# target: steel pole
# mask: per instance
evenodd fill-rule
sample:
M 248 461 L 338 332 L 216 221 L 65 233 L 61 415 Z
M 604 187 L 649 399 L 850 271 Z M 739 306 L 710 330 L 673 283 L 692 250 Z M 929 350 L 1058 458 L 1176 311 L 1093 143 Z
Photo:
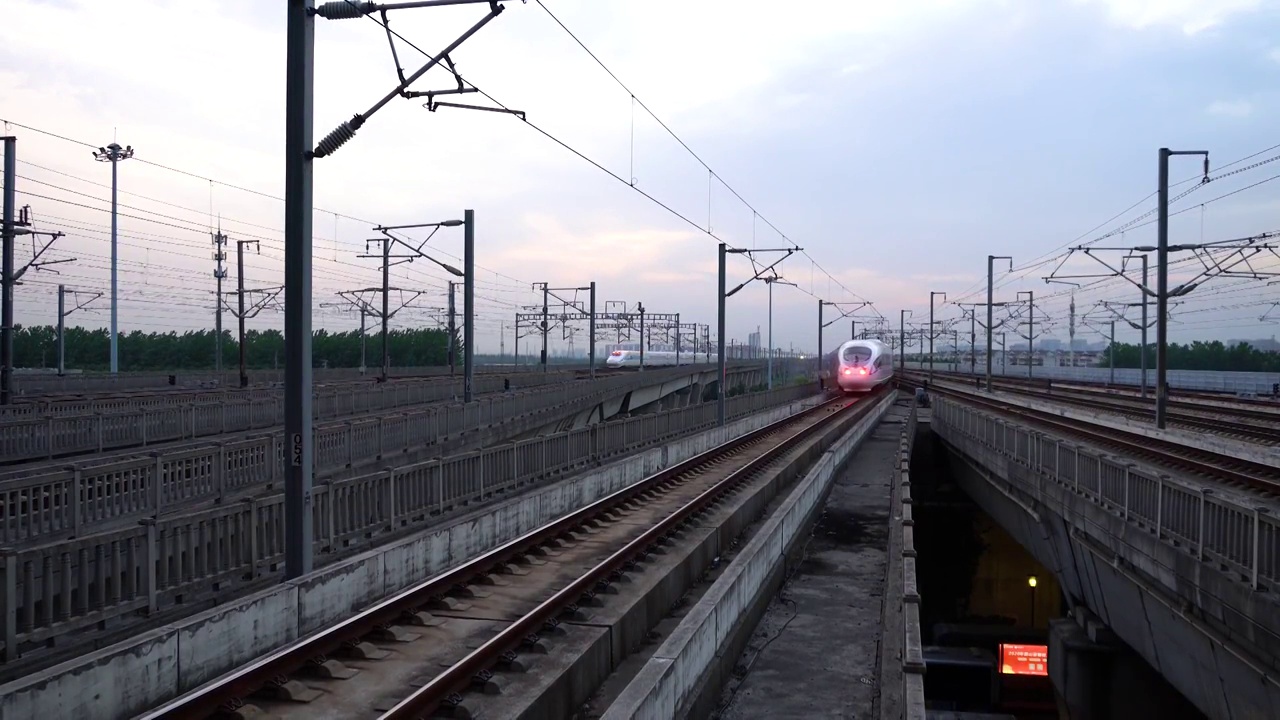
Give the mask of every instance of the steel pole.
M 1140 362 L 1141 372 L 1141 396 L 1144 400 L 1147 396 L 1147 383 L 1148 385 L 1146 352 L 1147 342 L 1148 316 L 1148 259 L 1146 254 L 1141 255 L 1143 279 L 1142 283 L 1141 342 Z
M 547 283 L 543 283 L 544 287 L 543 293 L 544 297 L 542 312 L 542 349 L 541 354 L 544 373 L 548 372 L 549 361 L 548 348 L 548 335 L 549 331 L 548 316 L 548 301 L 549 291 Z
M 382 274 L 382 286 L 381 331 L 382 335 L 381 350 L 381 369 L 380 382 L 386 382 L 389 378 L 389 255 L 392 242 L 390 238 L 385 238 L 382 243 L 383 249 Z
M 905 358 L 906 354 L 905 333 L 905 314 L 906 310 L 900 310 L 900 334 L 899 347 L 900 355 L 899 368 L 901 372 L 905 372 Z
M 475 228 L 474 211 L 468 208 L 464 212 L 464 344 L 463 348 L 464 362 L 464 403 L 473 401 L 474 357 L 476 343 L 475 330 L 475 306 L 474 301 L 475 279 Z
M 976 309 L 972 309 L 970 314 L 971 318 L 970 366 L 970 373 L 976 375 L 976 324 Z
M 456 282 L 449 280 L 448 287 L 448 333 L 447 356 L 448 363 L 451 377 L 455 374 L 456 358 L 456 311 L 455 294 Z
M 1115 323 L 1113 319 L 1110 323 L 1110 333 L 1109 356 L 1110 374 L 1109 385 L 1115 385 Z
M 239 352 L 238 356 L 239 364 L 239 387 L 244 388 L 248 386 L 248 382 L 246 362 L 246 353 L 244 287 L 244 269 L 243 250 L 245 241 L 237 241 L 238 293 L 238 316 Z
M 640 358 L 639 371 L 643 373 L 645 366 L 645 347 L 646 345 L 645 310 L 642 304 L 638 304 L 640 319 L 640 348 L 639 346 Z
M 596 375 L 595 359 L 596 357 L 596 284 L 593 280 L 589 285 L 589 305 L 590 309 L 589 328 L 589 341 L 590 339 L 589 352 L 590 376 L 594 381 Z
M 929 355 L 928 366 L 928 378 L 931 383 L 934 378 L 934 362 L 933 358 L 934 350 L 933 346 L 934 334 L 934 302 L 935 292 L 930 292 L 930 313 L 929 324 L 927 332 L 928 338 L 928 351 Z
M 680 313 L 675 313 L 675 340 L 676 366 L 678 367 L 680 363 L 681 342 Z
M 823 365 L 823 314 L 824 302 L 819 298 L 818 303 L 817 351 L 817 356 L 818 360 L 817 364 L 818 370 L 817 372 L 820 391 L 824 389 L 824 379 L 822 375 Z
M 366 368 L 366 311 L 361 307 L 360 312 L 361 325 L 360 323 L 360 371 L 363 376 Z
M 58 288 L 58 376 L 61 377 L 65 375 L 65 326 L 64 322 L 65 314 L 64 285 L 60 284 Z
M 1032 378 L 1032 373 L 1034 350 L 1034 291 L 1028 291 L 1029 297 L 1029 314 L 1028 321 L 1029 327 L 1028 338 L 1028 378 Z
M 995 256 L 988 255 L 987 293 L 986 354 L 986 390 L 989 394 L 992 390 L 993 315 L 993 267 Z
M 768 342 L 767 361 L 768 383 L 768 389 L 773 391 L 773 384 L 774 380 L 773 371 L 773 325 L 772 321 L 773 301 L 773 282 L 768 282 Z
M 3 218 L 0 227 L 0 253 L 3 257 L 0 272 L 0 341 L 0 404 L 11 404 L 13 395 L 12 384 L 14 364 L 14 351 L 13 328 L 15 271 L 14 250 L 16 242 L 15 214 L 16 210 L 16 138 L 6 136 L 4 140 L 3 199 Z
M 726 305 L 725 301 L 726 283 L 726 243 L 719 243 L 718 250 L 718 294 L 717 298 L 718 310 L 718 344 L 717 351 L 719 368 L 717 398 L 717 421 L 720 426 L 726 425 L 726 375 L 727 377 L 725 350 Z
M 118 146 L 113 146 L 111 150 L 112 184 L 111 223 L 111 277 L 110 282 L 111 298 L 110 321 L 111 328 L 110 337 L 110 371 L 113 375 L 118 373 L 118 283 L 117 271 L 118 259 L 118 229 L 117 216 Z
M 294 579 L 312 570 L 313 503 L 312 490 L 313 471 L 312 460 L 312 334 L 311 330 L 313 173 L 312 148 L 314 45 L 313 0 L 289 0 L 287 7 L 285 225 L 285 429 L 288 452 L 285 457 L 285 578 Z
M 1155 422 L 1157 428 L 1164 429 L 1166 424 L 1167 384 L 1167 324 L 1168 276 L 1168 183 L 1169 159 L 1172 152 L 1167 148 L 1160 148 L 1158 155 L 1158 208 L 1157 231 L 1157 294 L 1156 381 Z

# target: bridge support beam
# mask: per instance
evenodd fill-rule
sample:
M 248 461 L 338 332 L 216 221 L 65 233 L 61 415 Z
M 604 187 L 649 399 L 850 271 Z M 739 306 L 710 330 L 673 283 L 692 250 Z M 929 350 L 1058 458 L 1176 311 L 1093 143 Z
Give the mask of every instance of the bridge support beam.
M 1060 717 L 1066 720 L 1127 720 L 1140 717 L 1163 718 L 1203 718 L 1203 714 L 1132 650 L 1095 619 L 1083 608 L 1076 608 L 1086 623 L 1083 627 L 1077 617 L 1050 621 L 1048 658 L 1049 672 Z

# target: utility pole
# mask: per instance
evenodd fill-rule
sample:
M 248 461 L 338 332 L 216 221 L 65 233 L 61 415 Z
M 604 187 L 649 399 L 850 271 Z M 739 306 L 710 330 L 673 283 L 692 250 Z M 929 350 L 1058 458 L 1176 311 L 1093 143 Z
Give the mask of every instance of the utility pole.
M 905 373 L 906 340 L 905 329 L 905 319 L 907 315 L 912 314 L 912 311 L 904 309 L 900 311 L 900 337 L 899 342 L 901 356 L 900 354 L 899 370 Z
M 1114 386 L 1115 382 L 1115 321 L 1113 318 L 1110 322 L 1109 364 L 1110 368 L 1110 379 L 1109 384 Z
M 542 335 L 541 362 L 544 374 L 549 371 L 548 343 L 549 326 L 548 315 L 549 291 L 549 283 L 544 282 L 540 283 L 534 283 L 535 287 L 541 285 L 543 297 L 542 312 L 542 317 L 540 327 Z M 640 368 L 643 369 L 643 361 Z
M 1141 349 L 1140 356 L 1141 378 L 1141 398 L 1146 399 L 1148 384 L 1146 349 L 1148 345 L 1147 337 L 1148 325 L 1148 297 L 1151 292 L 1148 285 L 1148 256 L 1144 253 L 1140 255 L 1142 268 L 1141 330 Z
M 970 313 L 971 324 L 970 351 L 970 373 L 976 375 L 976 322 L 976 308 L 971 308 Z
M 381 311 L 369 307 L 370 313 L 381 319 L 382 337 L 382 349 L 381 372 L 377 382 L 386 382 L 389 378 L 390 359 L 389 354 L 389 319 L 422 295 L 424 291 L 407 291 L 389 286 L 389 267 L 405 263 L 410 263 L 419 258 L 428 259 L 456 277 L 466 277 L 464 272 L 421 251 L 440 228 L 464 225 L 464 220 L 451 220 L 442 222 L 391 226 L 376 226 L 373 230 L 382 233 L 383 237 L 366 239 L 366 253 L 356 257 L 365 258 L 379 258 L 381 262 L 382 283 L 381 288 Z M 416 229 L 432 227 L 432 233 L 416 247 L 391 234 L 395 230 Z M 393 289 L 402 292 L 401 304 L 394 310 L 390 309 L 389 294 Z M 381 255 L 369 255 L 369 243 L 381 243 Z M 391 250 L 396 244 L 408 249 L 404 254 L 391 254 Z M 403 292 L 412 292 L 413 296 L 403 300 Z M 362 298 L 353 302 L 365 303 Z M 464 297 L 466 291 L 464 281 Z
M 123 148 L 114 142 L 92 153 L 98 162 L 110 162 L 112 170 L 111 231 L 111 275 L 110 290 L 111 294 L 110 349 L 110 371 L 114 376 L 118 371 L 118 300 L 117 269 L 118 265 L 117 236 L 118 225 L 117 219 L 118 162 L 132 158 L 134 152 L 131 146 Z
M 65 318 L 77 310 L 84 308 L 102 295 L 101 291 L 94 294 L 83 302 L 79 300 L 79 293 L 74 290 L 69 291 L 75 298 L 76 305 L 70 310 L 65 310 L 65 297 L 66 291 L 64 285 L 58 284 L 58 327 L 57 331 L 58 343 L 58 376 L 62 377 L 65 373 Z
M 1172 151 L 1167 148 L 1159 148 L 1158 159 L 1157 277 L 1156 400 L 1156 428 L 1165 429 L 1168 394 L 1167 379 L 1168 286 L 1168 217 L 1169 158 L 1174 155 L 1202 155 L 1204 159 L 1204 182 L 1208 181 L 1209 156 L 1207 151 Z
M 726 407 L 725 400 L 727 375 L 724 338 L 726 329 L 726 244 L 722 242 L 718 244 L 718 290 L 717 294 L 718 314 L 717 355 L 718 361 L 717 406 L 717 422 L 719 426 L 724 426 L 726 421 Z
M 929 369 L 928 376 L 929 381 L 933 382 L 934 361 L 933 357 L 934 351 L 933 342 L 935 335 L 934 303 L 935 297 L 939 295 L 943 296 L 944 303 L 946 300 L 946 292 L 930 291 L 930 316 L 928 332 Z
M 15 359 L 14 346 L 14 305 L 15 287 L 27 270 L 47 265 L 73 261 L 73 258 L 40 262 L 41 255 L 61 236 L 61 232 L 39 232 L 29 229 L 29 208 L 25 207 L 19 212 L 16 206 L 16 138 L 7 135 L 3 139 L 4 155 L 3 178 L 4 184 L 2 218 L 0 222 L 0 327 L 0 406 L 12 403 L 14 393 L 12 385 Z M 33 241 L 33 257 L 25 266 L 17 268 L 15 262 L 15 248 L 17 235 L 49 236 L 48 242 L 38 247 Z
M 596 377 L 596 282 L 592 280 L 589 284 L 589 311 L 590 315 L 589 324 L 589 355 L 590 377 L 593 381 Z
M 474 331 L 475 309 L 474 299 L 475 279 L 475 227 L 474 210 L 465 208 L 463 221 L 464 229 L 464 332 L 465 336 L 464 355 L 464 402 L 471 402 L 473 398 L 474 356 L 476 344 Z
M 1027 338 L 1028 342 L 1028 370 L 1027 374 L 1028 378 L 1032 378 L 1032 373 L 1034 349 L 1034 291 L 1021 291 L 1017 294 L 1020 296 L 1024 294 L 1028 296 L 1029 310 L 1028 325 L 1029 325 Z
M 260 253 L 260 246 L 256 240 L 237 240 L 238 293 L 238 309 L 237 313 L 239 333 L 239 387 L 245 388 L 249 385 L 246 364 L 246 348 L 245 325 L 246 314 L 245 303 L 244 270 L 244 245 L 253 244 Z
M 993 274 L 994 261 L 1000 259 L 1009 260 L 1010 273 L 1012 269 L 1012 258 L 1008 256 L 1000 256 L 988 255 L 987 290 L 987 325 L 986 350 L 987 354 L 986 365 L 986 390 L 989 394 L 992 390 L 992 354 L 993 350 L 992 343 L 994 327 L 993 312 L 994 303 L 993 298 Z
M 312 0 L 288 0 L 286 29 L 285 248 L 285 439 L 288 445 L 284 470 L 285 507 L 284 512 L 285 579 L 294 579 L 311 572 L 313 565 L 313 509 L 312 324 L 312 261 L 313 161 L 314 11 Z
M 637 308 L 640 319 L 640 360 L 639 371 L 643 373 L 645 364 L 645 357 L 646 335 L 645 320 L 646 310 L 642 302 L 637 302 Z
M 774 381 L 773 362 L 774 352 L 773 323 L 773 288 L 775 284 L 781 284 L 795 286 L 795 284 L 784 280 L 776 274 L 762 278 L 768 287 L 768 342 L 767 357 L 768 389 L 772 391 Z
M 286 580 L 296 578 L 312 570 L 313 513 L 312 418 L 312 380 L 311 361 L 312 243 L 311 226 L 314 159 L 332 156 L 376 113 L 397 96 L 412 98 L 427 95 L 430 111 L 442 106 L 478 108 L 495 112 L 520 112 L 437 101 L 432 92 L 407 91 L 410 85 L 445 60 L 452 71 L 450 53 L 504 10 L 499 0 L 490 0 L 488 14 L 408 76 L 396 63 L 400 83 L 368 109 L 341 123 L 313 147 L 314 73 L 314 34 L 316 17 L 332 20 L 355 19 L 374 11 L 374 3 L 327 2 L 316 8 L 312 0 L 288 0 L 286 29 L 285 250 L 286 318 L 285 434 L 289 449 L 286 455 L 284 532 Z M 473 326 L 473 256 L 474 222 L 472 211 L 467 210 L 465 223 L 467 230 L 465 261 L 468 273 L 464 293 L 464 329 L 468 334 L 464 351 L 464 389 L 466 400 L 471 400 L 473 338 L 469 334 Z M 463 3 L 467 0 L 432 0 L 428 2 L 395 3 L 382 6 L 383 11 Z M 461 77 L 454 73 L 459 89 L 448 92 L 465 92 Z
M 16 283 L 14 249 L 16 243 L 17 227 L 15 219 L 16 203 L 16 137 L 6 135 L 3 139 L 4 153 L 3 182 L 3 217 L 0 227 L 0 245 L 2 249 L 2 268 L 0 272 L 0 367 L 0 406 L 12 403 L 12 380 L 14 365 L 13 331 L 14 327 L 14 288 Z
M 455 293 L 456 281 L 448 281 L 448 345 L 447 358 L 451 376 L 455 375 L 456 332 L 455 315 Z
M 227 275 L 227 271 L 223 263 L 226 259 L 226 253 L 224 247 L 227 242 L 227 236 L 220 231 L 220 222 L 218 230 L 213 236 L 214 250 L 213 255 L 216 265 L 213 273 L 216 280 L 215 349 L 215 370 L 219 375 L 219 386 L 222 381 L 220 374 L 222 370 L 223 350 L 222 301 L 223 295 L 222 284 Z

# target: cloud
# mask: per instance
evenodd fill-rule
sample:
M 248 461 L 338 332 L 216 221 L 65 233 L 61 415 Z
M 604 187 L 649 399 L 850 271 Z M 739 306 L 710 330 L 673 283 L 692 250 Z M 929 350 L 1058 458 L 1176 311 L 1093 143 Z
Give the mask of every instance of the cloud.
M 1269 59 L 1274 62 L 1280 63 L 1280 47 L 1276 48 L 1273 48 L 1268 54 Z
M 1239 118 L 1249 117 L 1253 110 L 1253 106 L 1248 100 L 1237 100 L 1235 101 L 1216 101 L 1212 103 L 1205 109 L 1208 114 L 1224 117 Z
M 1245 14 L 1260 9 L 1262 0 L 1076 0 L 1077 3 L 1102 6 L 1112 22 L 1138 30 L 1143 30 L 1154 27 L 1176 27 L 1189 36 L 1223 25 L 1233 16 Z

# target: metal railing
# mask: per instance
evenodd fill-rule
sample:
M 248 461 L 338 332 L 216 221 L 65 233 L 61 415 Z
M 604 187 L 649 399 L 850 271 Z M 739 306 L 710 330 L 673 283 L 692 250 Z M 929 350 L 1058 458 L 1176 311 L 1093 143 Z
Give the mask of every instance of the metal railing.
M 6 663 L 17 659 L 20 648 L 53 648 L 56 638 L 104 623 L 141 622 L 143 617 L 247 590 L 283 577 L 283 494 L 277 493 L 220 504 L 200 510 L 146 518 L 133 525 L 69 540 L 0 552 L 0 611 Z M 465 504 L 595 464 L 669 439 L 716 426 L 714 402 L 671 411 L 649 414 L 342 479 L 316 482 L 313 495 L 314 549 L 319 565 L 401 534 L 421 530 L 435 518 Z M 113 492 L 79 496 L 104 514 L 142 506 L 159 493 L 162 499 L 206 491 L 211 480 L 191 481 L 183 472 L 163 474 L 167 482 L 144 485 L 140 469 L 115 474 Z M 731 398 L 726 404 L 735 418 L 812 395 L 813 388 L 800 386 Z M 211 462 L 205 457 L 191 464 L 202 467 Z M 223 483 L 241 482 L 224 476 Z
M 51 537 L 77 537 L 92 531 L 202 502 L 218 502 L 274 488 L 281 479 L 284 446 L 282 430 L 233 440 L 200 443 L 144 454 L 133 453 L 105 462 L 100 459 L 25 473 L 20 469 L 0 477 L 0 544 L 11 545 L 47 541 Z M 418 411 L 367 417 L 315 426 L 313 464 L 320 482 L 358 471 L 362 465 L 405 463 L 431 452 L 438 456 L 465 442 L 464 433 L 526 417 L 574 412 L 628 386 L 653 381 L 633 375 L 609 380 L 605 385 L 563 385 L 555 390 L 483 398 L 472 403 L 429 406 Z
M 114 375 L 106 372 L 71 372 L 61 377 L 52 372 L 33 372 L 19 369 L 13 380 L 18 397 L 50 393 L 89 392 L 120 392 L 140 390 L 160 390 L 180 386 L 184 387 L 203 386 L 237 387 L 239 380 L 238 370 L 211 371 L 141 372 L 121 372 Z M 377 372 L 377 368 L 369 368 L 363 373 L 357 368 L 315 368 L 313 375 L 315 383 L 341 382 L 372 378 Z M 491 371 L 522 376 L 542 374 L 542 366 L 536 363 L 508 364 L 477 364 L 477 376 Z M 421 366 L 417 367 L 392 367 L 389 372 L 393 378 L 415 378 L 438 377 L 450 374 L 448 366 Z M 284 380 L 284 370 L 251 369 L 248 373 L 252 384 L 277 383 Z M 551 373 L 588 368 L 587 363 L 557 363 L 550 366 Z
M 22 400 L 0 408 L 0 421 L 9 421 L 36 416 L 134 412 L 146 409 L 180 406 L 243 402 L 249 400 L 283 403 L 283 390 L 275 386 L 260 386 L 251 388 L 178 390 L 112 394 L 97 396 Z M 331 417 L 369 410 L 378 410 L 410 404 L 454 399 L 463 396 L 463 381 L 461 377 L 437 376 L 394 380 L 388 383 L 375 383 L 372 379 L 316 385 L 313 394 L 313 407 L 318 418 Z M 473 386 L 478 394 L 510 389 L 520 389 L 574 380 L 576 372 L 557 372 L 547 373 L 524 373 L 517 375 L 477 374 Z
M 1248 504 L 1246 494 L 1194 483 L 1146 469 L 1094 449 L 1033 430 L 951 400 L 935 396 L 931 427 L 952 444 L 974 443 L 1028 469 L 1037 486 L 1023 489 L 1034 497 L 1045 497 L 1044 483 L 1056 483 L 1143 530 L 1198 561 L 1209 561 L 1240 574 L 1253 589 L 1280 584 L 1280 519 L 1267 507 Z
M 151 407 L 131 411 L 74 415 L 52 415 L 0 421 L 0 460 L 7 462 L 46 459 L 224 435 L 232 433 L 275 429 L 283 424 L 284 406 L 282 397 L 256 398 L 247 397 L 231 402 Z M 316 396 L 314 415 L 318 421 L 435 403 L 416 412 L 459 420 L 442 423 L 447 427 L 463 431 L 476 428 L 483 418 L 502 417 L 506 407 L 522 413 L 549 407 L 594 394 L 652 383 L 656 375 L 648 373 L 599 378 L 595 381 L 561 382 L 510 393 L 502 393 L 502 378 L 488 378 L 479 390 L 487 394 L 468 404 L 446 402 L 454 398 L 448 388 L 435 384 L 362 386 Z M 658 372 L 657 379 L 690 371 L 673 369 Z

